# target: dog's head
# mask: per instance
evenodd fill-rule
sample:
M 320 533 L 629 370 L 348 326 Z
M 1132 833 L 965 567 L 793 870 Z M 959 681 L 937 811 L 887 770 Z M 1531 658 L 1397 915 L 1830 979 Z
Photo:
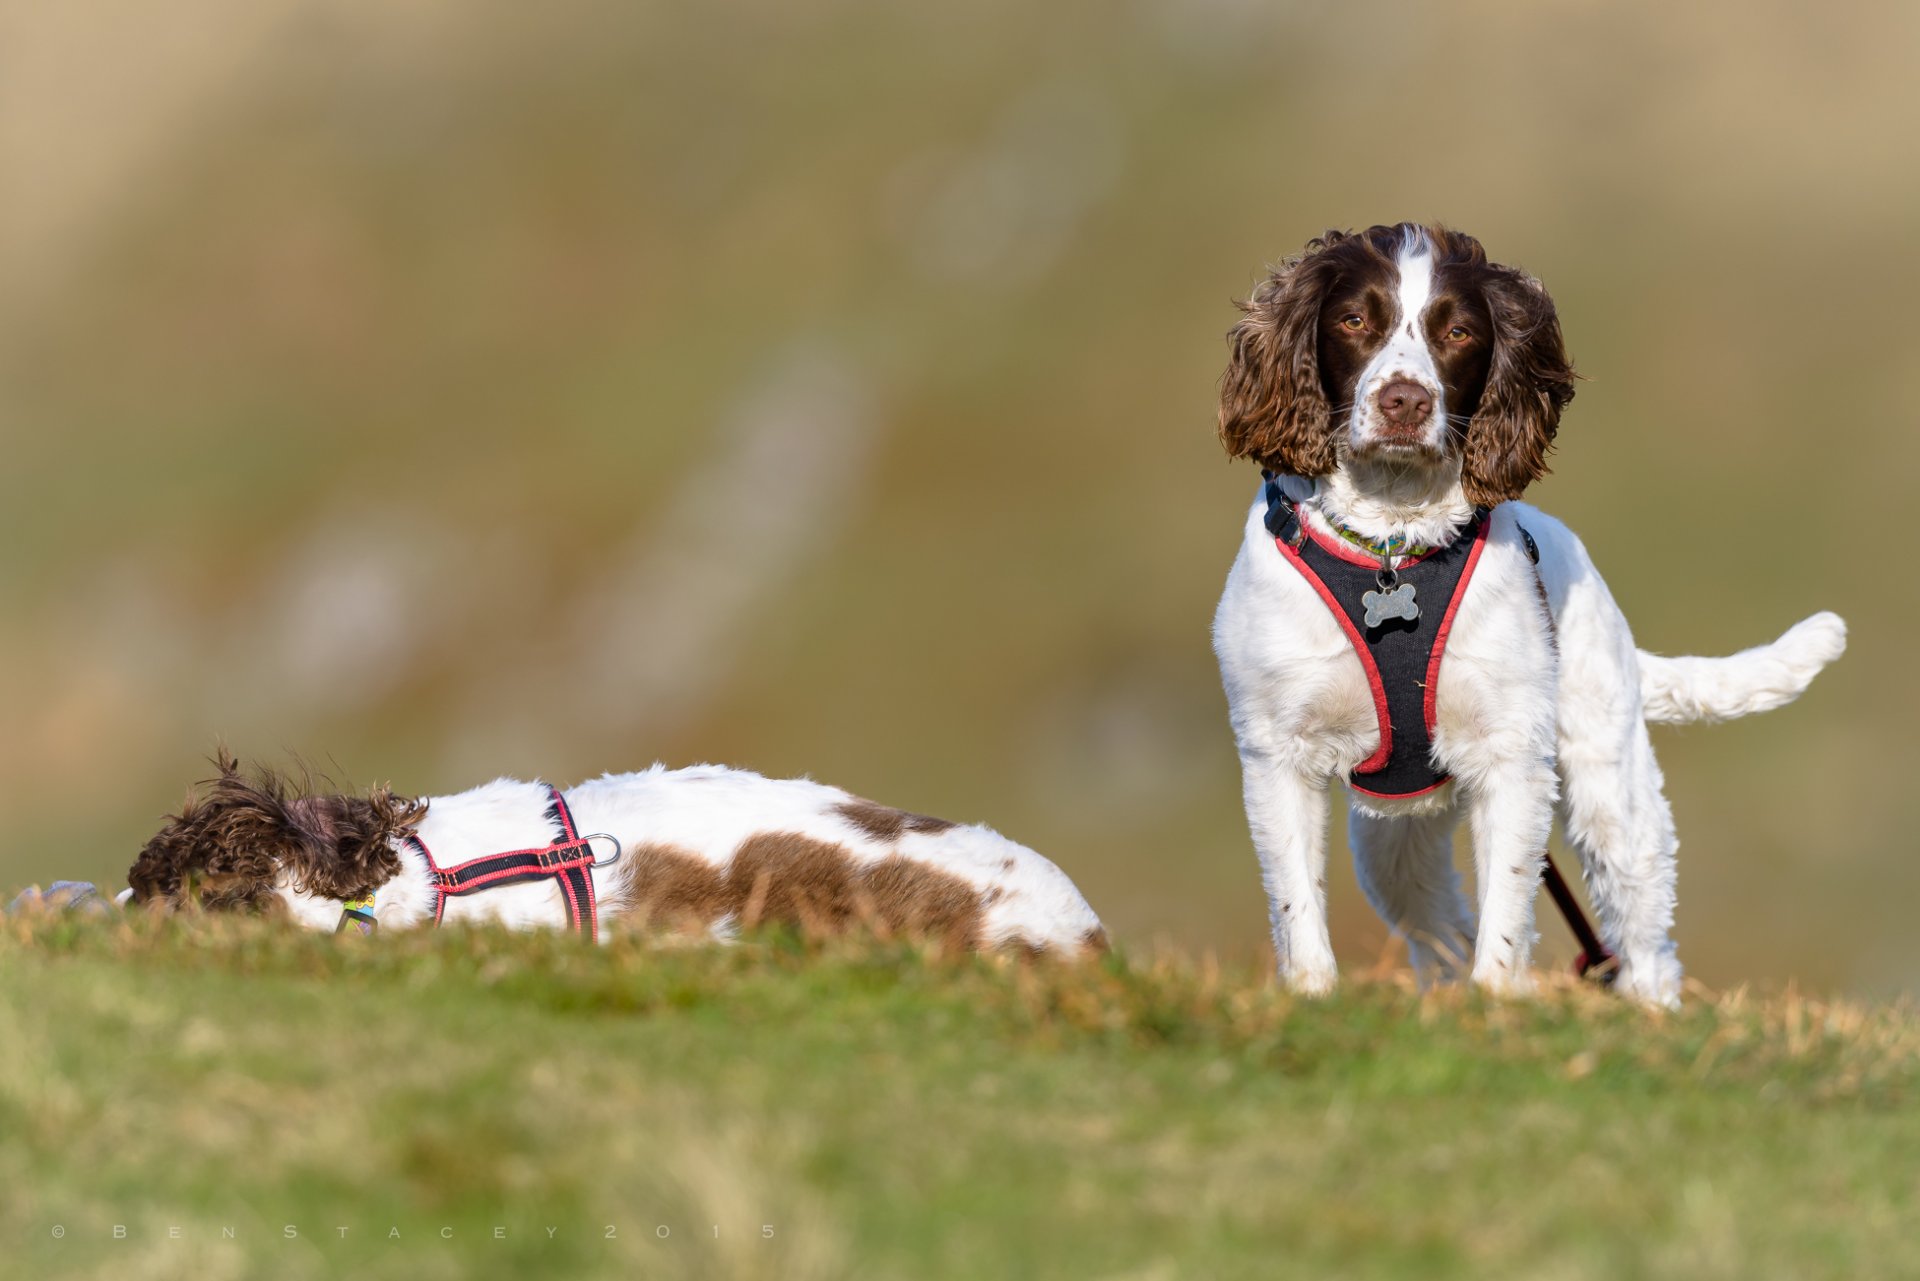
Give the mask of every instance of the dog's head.
M 379 788 L 362 797 L 316 791 L 308 779 L 299 784 L 264 768 L 244 776 L 236 760 L 223 749 L 214 758 L 218 776 L 199 784 L 182 807 L 144 847 L 127 875 L 133 901 L 224 910 L 265 911 L 278 909 L 297 895 L 343 900 L 367 896 L 401 870 L 394 842 L 408 833 L 425 813 L 425 803 Z
M 1347 458 L 1457 466 L 1468 499 L 1488 505 L 1519 497 L 1547 469 L 1545 459 L 1575 386 L 1554 306 L 1539 282 L 1521 271 L 1489 262 L 1477 239 L 1441 227 L 1376 226 L 1357 234 L 1329 231 L 1271 273 L 1243 306 L 1245 316 L 1230 332 L 1231 357 L 1221 390 L 1220 436 L 1230 454 L 1294 476 L 1327 476 Z

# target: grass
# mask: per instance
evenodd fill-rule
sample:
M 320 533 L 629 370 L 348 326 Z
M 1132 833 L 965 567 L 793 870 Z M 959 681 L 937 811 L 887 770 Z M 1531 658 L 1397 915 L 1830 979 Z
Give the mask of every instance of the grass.
M 559 936 L 453 931 L 363 939 L 303 935 L 257 921 L 13 919 L 0 926 L 0 1249 L 29 1275 L 467 1277 L 532 1275 L 765 1278 L 915 1277 L 1896 1277 L 1920 1272 L 1920 1192 L 1911 1155 L 1920 1148 L 1920 1021 L 1907 1009 L 1695 992 L 1684 1013 L 1653 1016 L 1567 984 L 1518 1004 L 1413 990 L 1399 975 L 1354 982 L 1333 1000 L 1303 1003 L 1276 990 L 1263 972 L 1170 955 L 1066 965 L 936 957 L 896 944 L 811 944 L 769 935 L 732 948 L 673 948 L 629 938 L 592 950 Z

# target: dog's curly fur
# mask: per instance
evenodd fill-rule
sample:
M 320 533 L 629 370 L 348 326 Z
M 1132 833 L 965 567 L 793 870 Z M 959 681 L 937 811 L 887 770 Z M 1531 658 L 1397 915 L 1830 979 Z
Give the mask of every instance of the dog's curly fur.
M 236 759 L 223 748 L 212 758 L 218 774 L 190 791 L 182 807 L 143 848 L 128 875 L 133 901 L 221 910 L 272 911 L 282 904 L 275 887 L 285 885 L 326 898 L 349 899 L 370 894 L 402 870 L 393 842 L 411 832 L 426 814 L 426 803 L 376 787 L 365 796 L 345 795 L 319 788 L 313 775 L 303 772 L 298 779 L 261 767 L 244 775 Z

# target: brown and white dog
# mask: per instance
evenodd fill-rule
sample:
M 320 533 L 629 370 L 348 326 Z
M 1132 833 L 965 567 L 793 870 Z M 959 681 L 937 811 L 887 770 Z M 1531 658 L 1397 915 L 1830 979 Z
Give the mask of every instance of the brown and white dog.
M 245 772 L 224 751 L 215 759 L 219 774 L 149 841 L 130 870 L 124 900 L 138 904 L 195 902 L 206 908 L 284 911 L 303 926 L 332 930 L 354 904 L 382 927 L 401 928 L 447 922 L 493 922 L 517 928 L 563 927 L 576 920 L 564 884 L 552 877 L 479 885 L 444 895 L 439 871 L 511 851 L 539 851 L 557 841 L 556 806 L 591 849 L 585 899 L 594 903 L 592 931 L 604 937 L 610 920 L 690 927 L 724 940 L 754 923 L 786 922 L 813 933 L 859 928 L 935 941 L 951 949 L 1024 948 L 1069 953 L 1106 946 L 1100 922 L 1070 879 L 1046 858 L 992 831 L 889 808 L 808 780 L 772 780 L 747 771 L 709 765 L 608 775 L 557 793 L 543 784 L 501 779 L 456 795 L 414 800 L 378 788 L 364 797 L 313 790 L 268 771 Z
M 1829 612 L 1802 621 L 1774 643 L 1725 658 L 1663 658 L 1636 650 L 1628 624 L 1578 538 L 1557 520 L 1515 500 L 1539 477 L 1575 383 L 1553 303 L 1537 279 L 1489 261 L 1476 239 L 1444 228 L 1403 224 L 1321 236 L 1259 284 L 1233 331 L 1219 409 L 1220 436 L 1231 456 L 1256 460 L 1276 476 L 1249 510 L 1213 632 L 1242 764 L 1245 806 L 1263 871 L 1281 976 L 1299 990 L 1323 992 L 1337 980 L 1325 911 L 1327 784 L 1341 778 L 1351 786 L 1350 837 L 1361 885 L 1376 911 L 1407 939 L 1417 970 L 1444 973 L 1471 959 L 1473 981 L 1504 991 L 1527 987 L 1534 896 L 1556 808 L 1581 859 L 1606 945 L 1619 957 L 1618 988 L 1647 1003 L 1677 1003 L 1681 973 L 1671 938 L 1677 839 L 1645 723 L 1724 719 L 1784 705 L 1845 648 L 1845 624 Z M 1394 611 L 1397 578 L 1450 555 L 1463 565 L 1420 610 Z M 1477 924 L 1452 866 L 1452 831 L 1464 816 L 1472 830 L 1478 897 Z M 1427 633 L 1396 675 L 1378 658 L 1393 630 Z M 1368 786 L 1398 738 L 1400 787 Z M 1357 597 L 1377 581 L 1364 620 L 1328 580 Z

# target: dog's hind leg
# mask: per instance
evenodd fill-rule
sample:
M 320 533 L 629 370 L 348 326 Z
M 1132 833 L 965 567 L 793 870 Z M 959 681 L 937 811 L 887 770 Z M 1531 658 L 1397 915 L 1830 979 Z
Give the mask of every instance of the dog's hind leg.
M 1564 829 L 1582 861 L 1602 940 L 1614 951 L 1622 965 L 1616 985 L 1623 994 L 1651 1004 L 1677 1006 L 1682 972 L 1670 934 L 1675 908 L 1677 838 L 1660 771 L 1635 699 L 1631 714 L 1603 724 L 1589 719 L 1562 720 L 1559 759 L 1562 782 L 1561 815 Z
M 1578 538 L 1558 520 L 1518 504 L 1518 517 L 1536 538 L 1540 552 L 1538 570 L 1558 636 L 1557 760 L 1562 824 L 1582 863 L 1601 938 L 1622 963 L 1616 986 L 1626 995 L 1654 1005 L 1678 1005 L 1681 970 L 1670 935 L 1674 915 L 1676 834 L 1645 720 L 1642 674 L 1630 626 Z
M 1451 804 L 1427 813 L 1391 817 L 1374 814 L 1353 803 L 1349 813 L 1349 836 L 1358 882 L 1370 905 L 1408 945 L 1410 961 L 1422 985 L 1456 978 L 1467 970 L 1475 931 L 1474 915 L 1462 892 L 1461 880 L 1453 859 L 1453 831 L 1458 818 Z

